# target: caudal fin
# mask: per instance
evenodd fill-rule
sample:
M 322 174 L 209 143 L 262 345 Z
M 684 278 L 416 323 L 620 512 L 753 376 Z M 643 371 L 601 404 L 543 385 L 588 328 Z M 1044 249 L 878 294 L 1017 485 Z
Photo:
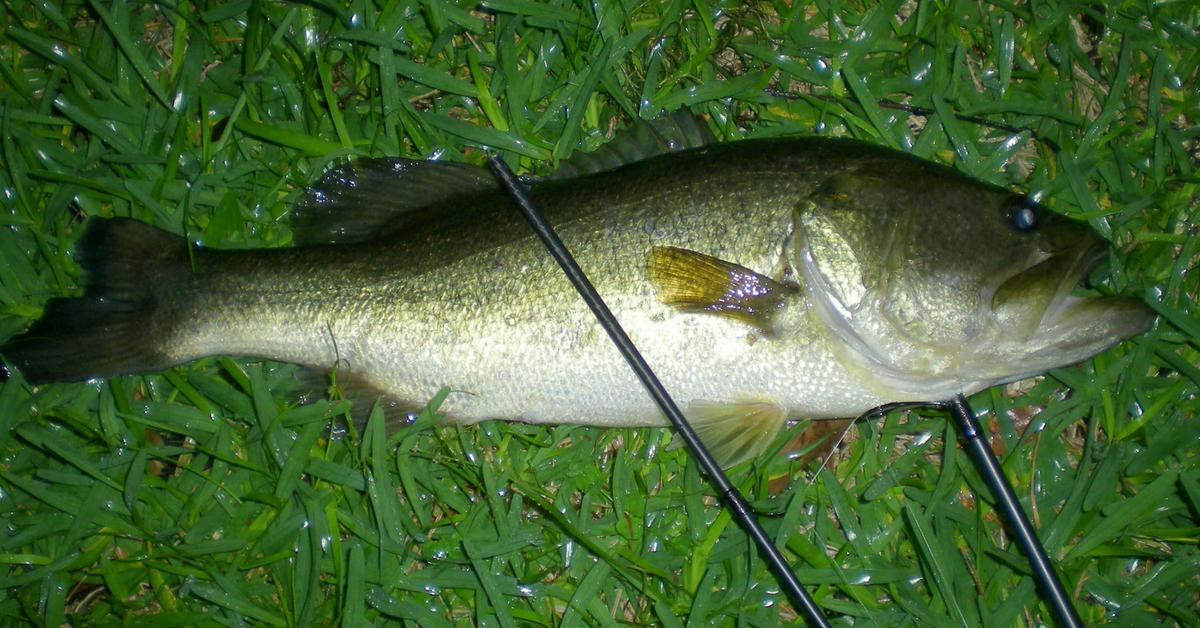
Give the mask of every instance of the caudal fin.
M 166 368 L 174 363 L 156 345 L 159 324 L 153 316 L 158 305 L 154 287 L 172 279 L 187 260 L 187 251 L 184 239 L 146 224 L 128 219 L 94 220 L 76 246 L 76 258 L 84 270 L 85 292 L 81 297 L 53 299 L 46 304 L 43 317 L 24 333 L 12 339 L 0 349 L 0 354 L 32 383 L 72 381 Z

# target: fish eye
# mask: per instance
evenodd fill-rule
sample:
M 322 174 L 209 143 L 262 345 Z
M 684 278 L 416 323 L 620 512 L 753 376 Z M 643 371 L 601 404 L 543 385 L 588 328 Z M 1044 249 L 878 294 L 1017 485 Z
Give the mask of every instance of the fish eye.
M 1007 208 L 1006 217 L 1010 225 L 1015 229 L 1021 232 L 1030 232 L 1037 228 L 1039 220 L 1037 206 L 1035 202 L 1028 197 L 1022 196 L 1015 199 L 1009 203 Z

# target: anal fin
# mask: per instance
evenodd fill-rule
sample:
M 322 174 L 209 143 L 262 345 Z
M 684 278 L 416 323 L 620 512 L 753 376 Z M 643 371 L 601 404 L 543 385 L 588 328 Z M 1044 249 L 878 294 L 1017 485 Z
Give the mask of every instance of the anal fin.
M 728 468 L 762 454 L 772 443 L 779 434 L 787 419 L 787 411 L 776 403 L 751 401 L 728 403 L 720 403 L 702 401 L 689 404 L 685 414 L 696 433 L 721 467 Z
M 351 403 L 350 418 L 356 430 L 361 432 L 365 427 L 370 415 L 376 404 L 380 405 L 389 428 L 395 428 L 411 422 L 413 415 L 421 410 L 423 406 L 407 402 L 381 389 L 365 375 L 344 369 L 330 369 L 302 368 L 297 371 L 296 377 L 299 389 L 304 397 L 343 399 Z

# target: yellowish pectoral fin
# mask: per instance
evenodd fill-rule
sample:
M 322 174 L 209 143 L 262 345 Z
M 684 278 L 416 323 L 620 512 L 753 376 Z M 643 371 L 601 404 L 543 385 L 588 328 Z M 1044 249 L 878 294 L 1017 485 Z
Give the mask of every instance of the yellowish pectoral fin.
M 691 425 L 706 447 L 721 467 L 728 468 L 762 454 L 779 434 L 787 419 L 786 410 L 778 405 L 770 402 L 748 402 L 731 403 L 697 402 L 690 403 L 685 413 Z
M 688 311 L 712 313 L 732 318 L 756 327 L 765 332 L 771 332 L 771 322 L 776 313 L 785 306 L 786 295 L 797 290 L 742 266 L 686 249 L 656 245 L 651 251 L 648 262 L 648 274 L 660 300 L 665 304 Z

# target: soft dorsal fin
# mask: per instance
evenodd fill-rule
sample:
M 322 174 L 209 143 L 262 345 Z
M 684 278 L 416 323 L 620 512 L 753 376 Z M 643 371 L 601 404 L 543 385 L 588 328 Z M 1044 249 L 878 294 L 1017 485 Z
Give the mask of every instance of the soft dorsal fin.
M 639 120 L 631 127 L 617 133 L 613 139 L 591 152 L 577 151 L 561 163 L 559 169 L 547 178 L 555 180 L 567 179 L 614 169 L 634 162 L 669 153 L 706 146 L 716 143 L 715 138 L 703 120 L 686 110 L 679 110 L 652 120 Z
M 492 175 L 484 168 L 461 163 L 393 158 L 366 158 L 352 161 L 329 170 L 322 178 L 306 190 L 293 209 L 293 241 L 299 245 L 364 241 L 419 220 L 428 214 L 424 210 L 499 189 Z

